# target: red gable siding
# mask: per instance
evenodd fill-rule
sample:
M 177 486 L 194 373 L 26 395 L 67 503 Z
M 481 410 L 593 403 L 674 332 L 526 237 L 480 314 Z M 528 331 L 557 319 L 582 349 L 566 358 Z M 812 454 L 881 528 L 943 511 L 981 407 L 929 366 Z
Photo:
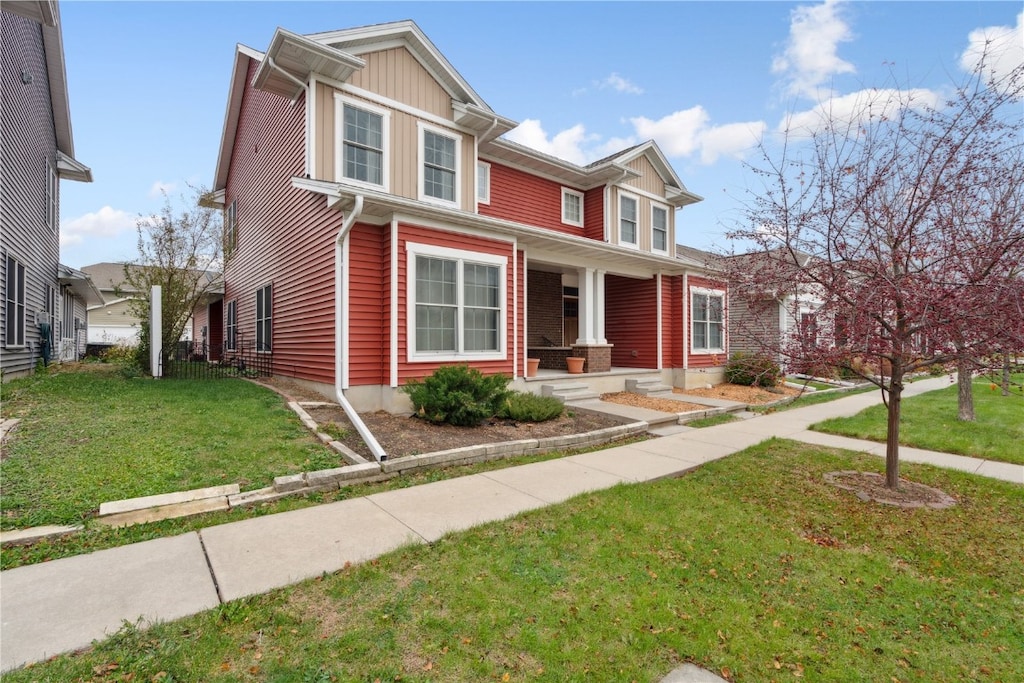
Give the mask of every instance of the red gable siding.
M 480 214 L 502 219 L 519 222 L 577 236 L 583 236 L 583 228 L 567 225 L 561 222 L 561 190 L 563 186 L 556 182 L 528 174 L 522 171 L 491 162 L 490 175 L 490 204 L 479 204 Z M 586 221 L 588 209 L 584 206 L 584 217 Z
M 255 292 L 267 284 L 272 284 L 274 373 L 330 384 L 334 382 L 334 241 L 344 216 L 328 209 L 322 196 L 293 188 L 290 181 L 304 172 L 305 101 L 301 97 L 294 106 L 286 99 L 250 88 L 256 64 L 249 67 L 226 190 L 226 202 L 237 200 L 237 239 L 235 253 L 227 260 L 225 301 L 237 300 L 238 332 L 245 344 L 255 341 Z
M 398 248 L 398 331 L 397 335 L 398 353 L 399 383 L 403 384 L 409 379 L 425 377 L 441 366 L 452 362 L 408 362 L 407 322 L 409 313 L 409 303 L 407 299 L 407 242 L 414 242 L 508 257 L 508 266 L 506 270 L 506 312 L 505 328 L 507 355 L 506 360 L 472 362 L 471 365 L 485 374 L 502 373 L 512 376 L 514 365 L 514 322 L 517 317 L 521 321 L 521 311 L 515 311 L 513 295 L 516 275 L 513 244 L 476 236 L 450 232 L 402 223 L 399 225 Z
M 606 299 L 605 320 L 605 331 L 609 343 L 614 345 L 612 349 L 612 365 L 616 367 L 658 368 L 657 343 L 657 284 L 655 279 L 641 280 L 608 275 L 605 282 Z

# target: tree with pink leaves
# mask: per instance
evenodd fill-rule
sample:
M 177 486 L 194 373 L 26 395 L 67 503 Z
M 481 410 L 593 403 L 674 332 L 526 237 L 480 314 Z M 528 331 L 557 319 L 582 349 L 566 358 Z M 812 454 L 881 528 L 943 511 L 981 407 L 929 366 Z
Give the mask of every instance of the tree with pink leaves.
M 821 108 L 817 120 L 791 119 L 778 153 L 762 143 L 762 166 L 752 168 L 764 187 L 752 195 L 743 226 L 730 231 L 730 238 L 757 246 L 743 258 L 726 259 L 733 296 L 789 303 L 787 315 L 798 322 L 791 334 L 762 336 L 759 343 L 793 368 L 828 368 L 862 377 L 880 388 L 887 410 L 886 484 L 899 488 L 899 435 L 901 396 L 908 375 L 941 363 L 964 362 L 991 354 L 1023 349 L 1024 285 L 1019 264 L 1024 263 L 1024 125 L 1020 111 L 1024 90 L 1024 64 L 1002 78 L 993 77 L 982 59 L 970 78 L 945 101 L 930 99 L 925 92 L 891 89 L 875 90 L 850 114 Z

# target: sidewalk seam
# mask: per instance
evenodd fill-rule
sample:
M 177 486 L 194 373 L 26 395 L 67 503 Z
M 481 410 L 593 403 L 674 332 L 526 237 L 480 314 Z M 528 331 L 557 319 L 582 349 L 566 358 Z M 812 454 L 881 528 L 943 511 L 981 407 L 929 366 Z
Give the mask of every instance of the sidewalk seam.
M 196 532 L 200 545 L 217 597 L 219 604 L 225 604 L 218 581 L 210 558 L 206 548 L 202 533 L 202 529 Z

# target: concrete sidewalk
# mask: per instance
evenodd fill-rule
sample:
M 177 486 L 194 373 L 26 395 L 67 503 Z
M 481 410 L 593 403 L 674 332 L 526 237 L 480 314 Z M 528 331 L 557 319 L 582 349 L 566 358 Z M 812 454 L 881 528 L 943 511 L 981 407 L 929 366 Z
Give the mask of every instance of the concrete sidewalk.
M 642 482 L 676 476 L 775 436 L 884 455 L 884 445 L 808 432 L 808 425 L 828 417 L 851 415 L 880 400 L 877 392 L 850 396 L 828 403 L 680 433 L 635 444 L 484 473 L 206 528 L 201 531 L 0 572 L 0 672 L 86 646 L 115 632 L 124 621 L 163 622 L 209 609 L 223 602 L 277 588 L 374 558 L 404 545 L 431 543 L 445 534 L 561 502 L 584 492 L 608 488 L 620 482 Z M 904 448 L 900 457 L 909 462 L 924 462 L 1024 484 L 1024 467 Z M 909 384 L 905 396 L 949 385 L 946 377 Z

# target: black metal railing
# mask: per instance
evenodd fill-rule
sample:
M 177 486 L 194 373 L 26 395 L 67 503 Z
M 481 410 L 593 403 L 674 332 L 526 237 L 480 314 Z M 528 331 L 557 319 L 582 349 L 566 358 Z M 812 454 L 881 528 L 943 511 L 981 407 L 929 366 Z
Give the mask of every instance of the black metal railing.
M 170 357 L 163 360 L 163 377 L 179 379 L 214 379 L 236 377 L 267 377 L 273 374 L 273 356 L 271 351 L 258 349 L 254 340 L 238 339 L 231 349 L 227 344 L 211 345 L 204 340 L 184 341 L 179 342 Z

